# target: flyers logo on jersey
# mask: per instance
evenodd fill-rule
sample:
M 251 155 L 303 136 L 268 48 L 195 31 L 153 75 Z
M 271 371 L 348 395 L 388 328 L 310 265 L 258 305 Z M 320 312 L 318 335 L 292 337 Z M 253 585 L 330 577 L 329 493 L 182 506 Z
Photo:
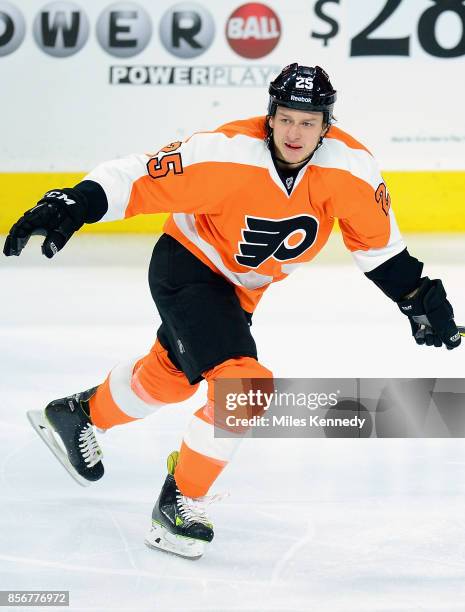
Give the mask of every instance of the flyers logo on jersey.
M 246 228 L 242 232 L 243 241 L 238 244 L 239 254 L 235 254 L 235 260 L 241 265 L 252 268 L 256 268 L 271 257 L 279 261 L 285 261 L 299 257 L 314 244 L 317 236 L 319 224 L 318 220 L 310 215 L 300 215 L 279 220 L 246 216 Z

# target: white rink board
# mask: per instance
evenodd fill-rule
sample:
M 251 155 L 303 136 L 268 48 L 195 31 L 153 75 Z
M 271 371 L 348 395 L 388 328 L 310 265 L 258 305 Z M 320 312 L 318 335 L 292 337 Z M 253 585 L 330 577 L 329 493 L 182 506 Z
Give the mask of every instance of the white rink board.
M 0 270 L 0 283 L 15 300 L 2 300 L 0 307 L 1 371 L 0 402 L 0 589 L 70 589 L 71 611 L 280 612 L 463 612 L 465 570 L 463 561 L 465 485 L 465 449 L 463 440 L 247 440 L 213 488 L 232 495 L 211 509 L 217 536 L 203 559 L 194 563 L 145 548 L 143 541 L 153 503 L 163 480 L 166 455 L 177 446 L 190 414 L 204 400 L 205 388 L 187 403 L 166 408 L 143 422 L 120 427 L 98 437 L 105 455 L 106 476 L 89 490 L 76 486 L 27 424 L 25 412 L 54 398 L 89 387 L 102 379 L 116 362 L 149 349 L 159 322 L 146 283 L 146 267 L 153 241 L 149 238 L 118 238 L 111 243 L 79 235 L 51 262 L 39 256 L 35 237 L 20 259 L 10 258 Z M 463 375 L 463 350 L 419 349 L 410 338 L 407 320 L 355 267 L 335 235 L 319 259 L 270 289 L 255 314 L 253 329 L 261 360 L 279 376 L 306 377 L 458 377 Z M 428 274 L 442 277 L 457 313 L 465 313 L 463 240 L 446 237 L 434 240 L 408 239 L 412 254 L 436 264 L 425 267 Z M 124 267 L 116 252 L 129 254 Z
M 278 0 L 266 2 L 280 21 L 280 39 L 274 49 L 257 59 L 242 56 L 232 49 L 225 34 L 231 14 L 243 3 L 224 0 L 207 3 L 184 3 L 184 9 L 208 11 L 214 24 L 214 37 L 198 57 L 179 58 L 163 45 L 160 27 L 169 36 L 164 16 L 178 4 L 165 1 L 156 3 L 149 0 L 123 3 L 138 15 L 145 8 L 151 28 L 145 48 L 132 57 L 117 57 L 101 47 L 97 39 L 98 22 L 116 3 L 106 0 L 76 1 L 81 20 L 88 20 L 88 37 L 80 50 L 67 57 L 56 57 L 45 52 L 34 40 L 35 24 L 50 3 L 38 0 L 9 0 L 9 6 L 21 11 L 25 24 L 25 38 L 15 51 L 0 57 L 0 78 L 3 92 L 0 158 L 3 172 L 87 171 L 101 161 L 134 152 L 153 151 L 174 140 L 184 138 L 197 130 L 212 129 L 229 120 L 265 113 L 267 100 L 266 85 L 273 71 L 293 61 L 326 67 L 340 96 L 335 110 L 341 127 L 352 133 L 372 150 L 385 170 L 411 170 L 462 169 L 465 157 L 465 83 L 463 76 L 465 52 L 465 7 L 458 1 L 450 10 L 442 10 L 440 1 L 418 0 L 388 3 L 394 10 L 376 27 L 375 19 L 388 4 L 385 0 L 343 0 L 323 3 L 318 17 L 316 0 Z M 182 84 L 185 74 L 180 72 L 179 85 L 110 84 L 111 66 L 135 67 L 204 68 L 217 73 L 210 86 Z M 355 41 L 366 50 L 372 39 L 388 39 L 382 49 L 400 53 L 407 43 L 407 55 L 350 55 Z M 119 37 L 138 41 L 138 34 L 130 19 L 119 24 L 130 29 Z M 310 35 L 335 32 L 325 47 L 322 40 Z M 70 2 L 58 2 L 57 7 L 69 15 Z M 0 0 L 0 13 L 11 13 L 5 0 Z M 0 19 L 0 40 L 6 26 Z M 453 55 L 457 57 L 437 57 L 438 53 Z

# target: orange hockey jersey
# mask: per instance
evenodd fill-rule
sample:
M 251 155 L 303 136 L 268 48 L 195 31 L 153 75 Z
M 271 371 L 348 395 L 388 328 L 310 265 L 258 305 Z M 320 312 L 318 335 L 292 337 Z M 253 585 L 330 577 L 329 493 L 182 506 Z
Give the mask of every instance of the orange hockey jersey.
M 264 116 L 227 124 L 212 132 L 196 133 L 185 142 L 172 143 L 154 155 L 137 155 L 101 164 L 84 178 L 100 184 L 107 196 L 108 210 L 102 221 L 160 212 L 171 212 L 163 230 L 174 237 L 209 267 L 233 283 L 242 307 L 252 313 L 265 290 L 273 282 L 283 279 L 299 265 L 312 259 L 326 243 L 337 217 L 345 243 L 363 272 L 369 272 L 405 248 L 390 206 L 390 197 L 373 157 L 366 148 L 341 129 L 331 127 L 321 146 L 297 175 L 292 192 L 288 193 L 277 172 L 265 141 Z

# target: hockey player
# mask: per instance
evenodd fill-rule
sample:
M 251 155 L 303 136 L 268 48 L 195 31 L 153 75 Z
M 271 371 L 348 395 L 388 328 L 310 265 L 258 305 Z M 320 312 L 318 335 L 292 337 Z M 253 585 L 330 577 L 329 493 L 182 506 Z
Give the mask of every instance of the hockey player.
M 146 541 L 149 545 L 192 557 L 201 556 L 204 543 L 213 540 L 213 529 L 206 513 L 209 488 L 228 463 L 238 441 L 213 437 L 214 381 L 223 378 L 272 382 L 272 373 L 258 361 L 255 343 L 250 332 L 252 314 L 268 285 L 286 278 L 299 264 L 311 260 L 326 243 L 337 217 L 345 244 L 363 273 L 391 299 L 408 318 L 415 342 L 429 346 L 456 348 L 461 340 L 442 282 L 421 276 L 423 264 L 408 253 L 395 221 L 388 191 L 370 152 L 353 137 L 332 125 L 336 93 L 324 69 L 291 64 L 270 84 L 268 115 L 229 123 L 211 132 L 196 133 L 184 142 L 174 142 L 152 155 L 138 155 L 101 164 L 74 187 L 51 190 L 11 228 L 3 250 L 7 256 L 20 254 L 32 233 L 45 235 L 42 252 L 51 259 L 83 224 L 125 218 L 144 213 L 170 212 L 163 234 L 155 246 L 149 272 L 150 289 L 162 321 L 153 349 L 141 359 L 116 366 L 101 385 L 50 403 L 43 411 L 29 414 L 32 424 L 73 476 L 85 485 L 102 477 L 104 470 L 94 428 L 106 429 L 148 416 L 164 404 L 180 402 L 192 396 L 202 378 L 208 382 L 208 402 L 193 415 L 179 450 L 168 457 L 168 475 L 153 510 L 152 527 Z M 58 435 L 68 452 L 65 457 L 54 436 Z

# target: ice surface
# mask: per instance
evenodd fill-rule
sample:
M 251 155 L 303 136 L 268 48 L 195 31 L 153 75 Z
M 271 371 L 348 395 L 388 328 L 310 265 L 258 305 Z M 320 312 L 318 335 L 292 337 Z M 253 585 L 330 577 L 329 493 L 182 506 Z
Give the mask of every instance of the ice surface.
M 164 478 L 166 455 L 178 445 L 191 412 L 203 402 L 205 388 L 187 403 L 167 407 L 144 421 L 116 428 L 98 437 L 105 454 L 106 478 L 85 490 L 74 483 L 35 434 L 24 416 L 27 409 L 43 407 L 50 400 L 101 382 L 115 362 L 144 353 L 151 346 L 159 320 L 147 289 L 146 270 L 153 242 L 150 238 L 106 240 L 87 236 L 77 238 L 52 262 L 40 257 L 35 239 L 21 258 L 1 260 L 0 479 L 0 589 L 69 589 L 72 611 L 191 611 L 440 612 L 465 610 L 465 452 L 463 440 L 245 440 L 235 459 L 213 486 L 232 495 L 211 508 L 217 535 L 202 560 L 193 562 L 148 549 L 143 544 L 153 504 Z M 267 292 L 254 318 L 253 330 L 261 361 L 281 377 L 463 377 L 465 348 L 454 351 L 420 348 L 410 339 L 408 322 L 340 250 L 338 235 L 322 256 Z M 410 251 L 428 263 L 425 273 L 443 279 L 460 323 L 465 324 L 465 273 L 463 237 L 412 238 Z

